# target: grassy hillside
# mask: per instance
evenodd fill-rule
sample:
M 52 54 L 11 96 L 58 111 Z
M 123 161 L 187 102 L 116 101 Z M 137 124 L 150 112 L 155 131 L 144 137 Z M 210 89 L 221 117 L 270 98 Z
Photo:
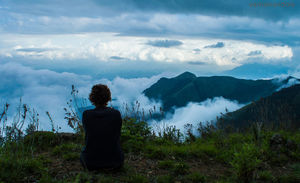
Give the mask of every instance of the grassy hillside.
M 101 171 L 91 172 L 84 171 L 79 162 L 79 157 L 83 144 L 83 135 L 80 131 L 74 134 L 32 131 L 24 136 L 14 132 L 2 139 L 2 144 L 0 148 L 0 182 L 43 182 L 47 183 L 56 182 L 83 182 L 107 182 L 144 183 L 148 182 L 155 183 L 173 183 L 177 182 L 188 183 L 215 182 L 299 182 L 300 178 L 300 132 L 287 131 L 270 131 L 266 129 L 258 129 L 259 133 L 254 133 L 250 130 L 245 133 L 227 133 L 212 126 L 199 126 L 198 130 L 203 136 L 197 137 L 190 133 L 191 126 L 187 126 L 186 137 L 173 127 L 164 128 L 156 137 L 152 132 L 147 123 L 130 119 L 124 119 L 121 139 L 123 151 L 125 152 L 125 165 L 120 172 Z
M 300 85 L 295 85 L 289 88 L 285 88 L 279 91 L 274 93 L 270 96 L 262 98 L 236 111 L 228 113 L 221 118 L 219 122 L 225 125 L 230 125 L 236 128 L 248 127 L 255 122 L 260 122 L 268 126 L 274 125 L 277 126 L 288 126 L 291 128 L 296 128 L 296 129 L 300 127 Z
M 166 78 L 162 78 L 156 83 L 144 91 L 144 94 L 149 98 L 162 101 L 165 112 L 166 111 L 170 110 L 172 106 L 180 107 L 184 106 L 189 102 L 202 102 L 208 98 L 212 98 L 222 96 L 227 99 L 236 100 L 240 103 L 247 103 L 272 94 L 278 88 L 289 80 L 287 79 L 280 82 L 275 80 L 251 80 L 239 79 L 227 76 L 198 77 L 191 73 L 187 72 L 173 78 L 168 79 Z

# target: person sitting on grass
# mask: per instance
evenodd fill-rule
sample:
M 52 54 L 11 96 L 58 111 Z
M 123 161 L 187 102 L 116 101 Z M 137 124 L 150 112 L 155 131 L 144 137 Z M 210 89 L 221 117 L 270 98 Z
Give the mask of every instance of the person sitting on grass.
M 120 136 L 121 132 L 122 120 L 121 115 L 119 111 L 110 107 L 107 107 L 108 102 L 111 100 L 111 93 L 109 89 L 106 85 L 98 84 L 93 86 L 90 94 L 89 99 L 96 109 L 84 110 L 82 117 L 82 122 L 85 133 L 85 146 L 82 151 L 80 157 L 80 161 L 84 168 L 90 171 L 97 170 L 119 170 L 123 165 L 124 159 L 124 155 L 121 148 L 120 143 Z

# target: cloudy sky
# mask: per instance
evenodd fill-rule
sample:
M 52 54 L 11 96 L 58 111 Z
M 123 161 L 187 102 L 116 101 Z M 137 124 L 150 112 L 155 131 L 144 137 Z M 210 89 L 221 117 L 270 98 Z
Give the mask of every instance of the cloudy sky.
M 58 115 L 53 106 L 60 106 L 64 104 L 71 85 L 76 84 L 86 96 L 89 91 L 89 87 L 97 81 L 105 81 L 114 88 L 114 93 L 118 93 L 118 82 L 125 78 L 136 86 L 143 86 L 134 91 L 124 89 L 130 93 L 139 92 L 148 87 L 162 76 L 172 76 L 187 70 L 199 75 L 218 75 L 229 74 L 242 77 L 241 73 L 247 73 L 250 78 L 269 77 L 285 74 L 300 76 L 300 4 L 298 0 L 245 0 L 241 1 L 231 0 L 163 0 L 42 0 L 0 0 L 0 92 L 1 102 L 8 101 L 18 101 L 18 97 L 23 97 L 24 101 L 39 106 L 42 112 L 49 110 Z M 49 105 L 45 105 L 42 101 L 49 98 Z M 130 95 L 123 98 L 132 98 Z

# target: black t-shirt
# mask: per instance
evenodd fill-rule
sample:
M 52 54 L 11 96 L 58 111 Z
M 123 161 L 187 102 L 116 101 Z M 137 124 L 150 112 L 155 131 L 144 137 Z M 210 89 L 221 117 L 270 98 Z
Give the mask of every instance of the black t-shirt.
M 82 119 L 83 127 L 85 131 L 85 146 L 82 152 L 82 156 L 85 162 L 88 167 L 96 167 L 100 168 L 113 167 L 117 167 L 124 163 L 124 156 L 120 144 L 120 136 L 121 132 L 122 120 L 121 115 L 119 111 L 109 107 L 98 108 L 84 111 Z

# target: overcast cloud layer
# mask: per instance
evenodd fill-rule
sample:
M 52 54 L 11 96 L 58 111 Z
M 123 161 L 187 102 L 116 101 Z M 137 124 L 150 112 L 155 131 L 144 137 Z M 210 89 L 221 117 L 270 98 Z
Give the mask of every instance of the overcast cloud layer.
M 258 1 L 250 0 L 241 1 L 231 0 L 124 0 L 22 0 L 1 0 L 0 5 L 0 102 L 8 101 L 16 104 L 21 96 L 23 101 L 36 107 L 43 113 L 47 110 L 54 115 L 56 121 L 63 121 L 63 113 L 62 109 L 69 95 L 70 85 L 75 84 L 85 97 L 93 84 L 100 82 L 106 83 L 110 86 L 115 97 L 114 105 L 121 105 L 122 101 L 131 102 L 138 99 L 147 108 L 159 104 L 149 100 L 141 95 L 141 91 L 149 86 L 161 76 L 173 76 L 185 71 L 190 71 L 200 75 L 220 75 L 233 72 L 225 72 L 237 68 L 236 73 L 246 73 L 250 78 L 273 77 L 279 74 L 300 76 L 300 4 L 298 0 L 281 1 L 277 0 L 262 0 Z M 233 111 L 240 105 L 225 99 L 215 99 L 199 104 L 189 104 L 188 109 L 215 111 L 216 114 L 224 110 L 225 104 L 231 106 Z M 183 120 L 185 109 L 178 109 L 175 114 L 176 118 Z M 249 64 L 254 72 L 246 72 Z M 262 73 L 269 66 L 268 75 Z M 220 104 L 221 108 L 217 109 L 215 104 Z M 282 65 L 286 69 L 279 69 Z M 262 71 L 260 75 L 255 71 Z M 208 120 L 204 116 L 201 120 Z
M 79 58 L 109 61 L 114 60 L 140 60 L 173 62 L 187 60 L 192 63 L 201 62 L 208 62 L 212 64 L 238 66 L 249 61 L 264 62 L 269 59 L 283 61 L 292 60 L 298 64 L 298 60 L 294 60 L 292 48 L 297 48 L 300 43 L 300 20 L 299 16 L 300 8 L 299 2 L 294 0 L 283 2 L 278 0 L 246 1 L 226 1 L 168 0 L 164 1 L 156 0 L 86 0 L 60 1 L 46 0 L 42 1 L 34 0 L 27 1 L 15 0 L 0 1 L 0 11 L 1 55 L 8 57 L 20 56 L 31 58 L 45 59 L 45 55 L 52 60 L 63 59 L 74 59 Z M 274 56 L 270 56 L 270 52 L 260 47 L 265 46 L 271 49 Z M 215 48 L 220 48 L 208 51 L 203 50 Z M 199 49 L 203 52 L 192 51 Z M 265 51 L 269 53 L 267 57 Z M 246 55 L 236 54 L 241 53 Z

